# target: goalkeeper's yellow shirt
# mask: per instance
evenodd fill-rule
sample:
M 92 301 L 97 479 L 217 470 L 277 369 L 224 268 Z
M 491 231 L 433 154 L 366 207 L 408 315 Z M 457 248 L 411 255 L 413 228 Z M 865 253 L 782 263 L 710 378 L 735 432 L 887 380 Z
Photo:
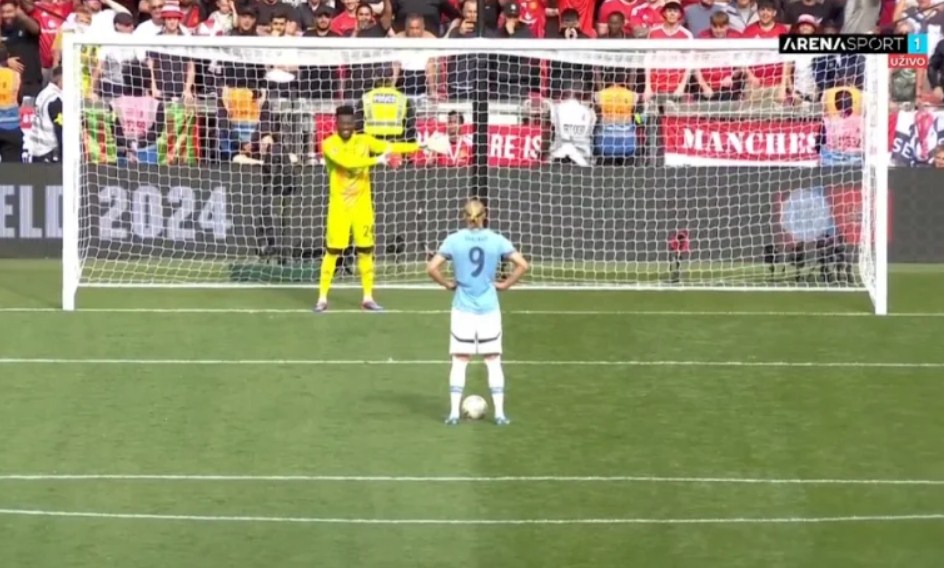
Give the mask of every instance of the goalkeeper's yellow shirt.
M 370 168 L 378 163 L 377 155 L 387 152 L 406 154 L 419 151 L 420 147 L 417 143 L 396 142 L 392 143 L 379 140 L 367 134 L 354 133 L 346 142 L 336 133 L 323 140 L 322 149 L 329 178 L 329 203 L 343 203 L 349 207 L 356 205 L 361 199 L 370 199 Z

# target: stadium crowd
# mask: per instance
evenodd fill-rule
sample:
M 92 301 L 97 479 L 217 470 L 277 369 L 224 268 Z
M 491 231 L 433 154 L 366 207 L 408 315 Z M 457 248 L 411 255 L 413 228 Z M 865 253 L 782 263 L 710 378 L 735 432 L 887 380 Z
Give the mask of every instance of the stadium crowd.
M 0 161 L 57 161 L 61 142 L 60 60 L 63 34 L 203 35 L 373 38 L 396 37 L 426 38 L 474 36 L 481 17 L 488 37 L 581 39 L 642 38 L 773 38 L 785 33 L 927 33 L 934 43 L 929 68 L 896 71 L 889 86 L 895 123 L 890 125 L 897 165 L 944 165 L 944 146 L 944 60 L 944 1 L 934 0 L 592 0 L 485 0 L 483 14 L 472 0 L 241 0 L 0 0 Z M 291 101 L 292 113 L 313 116 L 313 125 L 295 126 L 295 138 L 315 137 L 323 111 L 341 100 L 359 101 L 374 88 L 409 99 L 419 115 L 406 130 L 429 130 L 429 118 L 451 134 L 457 146 L 450 165 L 462 165 L 469 156 L 458 141 L 469 133 L 470 112 L 460 104 L 475 87 L 460 56 L 443 62 L 407 57 L 391 65 L 342 68 L 250 65 L 188 60 L 168 54 L 106 47 L 82 51 L 84 152 L 90 161 L 113 163 L 123 160 L 158 163 L 189 163 L 203 159 L 265 162 L 274 153 L 316 155 L 317 142 L 287 147 L 288 133 L 266 125 L 284 124 L 282 101 Z M 847 128 L 861 109 L 863 59 L 856 56 L 824 56 L 791 65 L 679 71 L 583 69 L 567 64 L 532 65 L 528 60 L 501 61 L 487 70 L 498 98 L 518 101 L 519 122 L 552 124 L 574 102 L 591 109 L 586 122 L 598 134 L 610 127 L 611 138 L 584 149 L 553 129 L 539 150 L 542 157 L 586 163 L 602 156 L 632 157 L 643 145 L 640 126 L 652 106 L 717 103 L 721 111 L 746 100 L 768 109 L 765 116 L 818 113 L 824 119 L 823 163 L 838 164 L 861 161 L 861 138 Z M 322 101 L 324 105 L 299 106 L 299 101 Z

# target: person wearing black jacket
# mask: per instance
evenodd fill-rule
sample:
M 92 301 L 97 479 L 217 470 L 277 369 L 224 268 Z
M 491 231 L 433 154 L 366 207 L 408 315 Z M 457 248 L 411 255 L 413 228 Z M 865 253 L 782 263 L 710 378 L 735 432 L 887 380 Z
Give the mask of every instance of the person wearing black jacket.
M 944 102 L 944 38 L 938 42 L 930 59 L 927 73 L 929 82 L 934 96 L 938 102 Z

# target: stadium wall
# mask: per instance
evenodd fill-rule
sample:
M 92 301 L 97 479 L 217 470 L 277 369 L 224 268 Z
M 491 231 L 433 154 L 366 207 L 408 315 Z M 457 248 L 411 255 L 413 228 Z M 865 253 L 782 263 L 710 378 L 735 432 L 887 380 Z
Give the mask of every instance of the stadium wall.
M 560 258 L 561 251 L 608 242 L 598 253 L 599 260 L 661 260 L 670 232 L 687 229 L 696 243 L 711 243 L 701 258 L 751 255 L 758 258 L 775 222 L 777 204 L 788 191 L 818 187 L 848 196 L 860 175 L 857 171 L 839 168 L 597 168 L 593 170 L 559 165 L 547 165 L 535 169 L 490 169 L 490 195 L 494 226 L 531 245 L 527 253 L 535 257 Z M 235 251 L 250 256 L 266 237 L 301 256 L 321 247 L 325 201 L 323 169 L 308 167 L 290 168 L 275 179 L 288 195 L 273 201 L 267 192 L 273 175 L 253 166 L 191 167 L 144 166 L 130 167 L 99 166 L 87 170 L 84 184 L 90 188 L 82 234 L 99 253 L 117 258 L 159 253 L 181 258 Z M 470 187 L 471 171 L 453 168 L 402 168 L 375 178 L 375 204 L 378 222 L 377 241 L 381 254 L 420 255 L 458 225 L 458 219 L 442 213 L 455 211 Z M 61 169 L 54 165 L 0 165 L 0 257 L 38 258 L 59 256 L 61 246 Z M 928 169 L 896 168 L 890 172 L 892 203 L 890 258 L 892 262 L 944 262 L 944 223 L 940 222 L 944 204 L 944 185 L 940 172 Z M 254 229 L 268 217 L 268 204 L 286 211 L 281 229 L 265 232 Z M 770 178 L 781 180 L 778 193 L 757 190 L 769 186 Z M 182 206 L 192 194 L 194 212 L 183 211 Z M 731 231 L 737 226 L 749 228 L 748 233 Z M 632 241 L 632 251 L 618 244 Z

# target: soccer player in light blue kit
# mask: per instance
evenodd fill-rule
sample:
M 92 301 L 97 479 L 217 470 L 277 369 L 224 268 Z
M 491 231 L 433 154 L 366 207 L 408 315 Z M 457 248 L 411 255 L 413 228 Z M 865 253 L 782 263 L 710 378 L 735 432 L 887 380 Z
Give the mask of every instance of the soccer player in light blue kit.
M 474 199 L 467 202 L 463 211 L 468 227 L 447 237 L 437 253 L 428 263 L 427 272 L 434 281 L 449 290 L 455 290 L 451 319 L 450 353 L 453 359 L 449 378 L 451 408 L 446 424 L 457 425 L 460 415 L 460 405 L 466 380 L 466 370 L 472 355 L 483 355 L 487 369 L 496 425 L 506 425 L 510 423 L 504 412 L 504 377 L 500 358 L 502 351 L 502 321 L 497 291 L 510 289 L 528 270 L 528 263 L 506 237 L 484 227 L 486 216 L 485 206 L 479 201 Z M 505 280 L 495 283 L 498 268 L 503 259 L 511 261 L 515 269 Z M 452 261 L 455 280 L 451 281 L 443 276 L 441 269 L 447 261 Z

